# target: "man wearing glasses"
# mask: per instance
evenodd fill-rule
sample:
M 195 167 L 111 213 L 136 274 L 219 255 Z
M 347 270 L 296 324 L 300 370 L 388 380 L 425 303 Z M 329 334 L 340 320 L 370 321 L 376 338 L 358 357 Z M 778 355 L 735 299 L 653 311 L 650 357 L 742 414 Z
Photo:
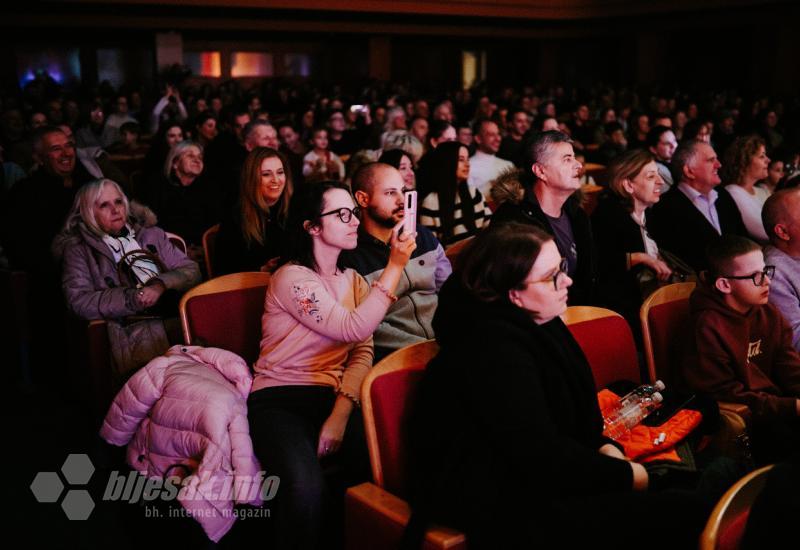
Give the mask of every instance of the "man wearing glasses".
M 800 450 L 800 354 L 793 348 L 791 328 L 776 307 L 768 302 L 771 280 L 775 273 L 775 266 L 765 265 L 763 253 L 755 242 L 740 236 L 724 236 L 708 248 L 709 271 L 690 298 L 690 305 L 694 334 L 688 347 L 688 356 L 684 362 L 685 378 L 692 390 L 710 395 L 717 400 L 745 404 L 752 412 L 751 432 L 755 459 L 761 463 L 776 461 Z

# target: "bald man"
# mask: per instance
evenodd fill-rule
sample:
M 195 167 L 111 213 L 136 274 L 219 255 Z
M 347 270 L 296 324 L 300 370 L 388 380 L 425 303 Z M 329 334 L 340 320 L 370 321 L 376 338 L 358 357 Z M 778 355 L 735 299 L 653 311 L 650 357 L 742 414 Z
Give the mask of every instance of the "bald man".
M 435 338 L 431 324 L 438 302 L 438 290 L 453 270 L 441 244 L 427 228 L 417 224 L 416 248 L 404 270 L 404 276 L 395 291 L 398 300 L 391 305 L 384 319 L 374 333 L 375 363 L 391 352 L 411 344 Z M 390 165 L 381 163 L 370 163 L 359 168 L 354 175 L 352 185 L 355 198 L 361 210 L 358 244 L 355 250 L 342 252 L 343 264 L 356 270 L 370 282 L 378 279 L 387 263 L 390 250 L 389 243 L 393 227 L 404 217 L 403 202 L 403 179 L 399 171 Z
M 771 242 L 764 250 L 766 264 L 776 266 L 775 274 L 771 282 L 769 301 L 777 307 L 789 323 L 793 331 L 793 346 L 800 352 L 800 187 L 777 192 L 768 198 L 762 210 L 762 222 Z

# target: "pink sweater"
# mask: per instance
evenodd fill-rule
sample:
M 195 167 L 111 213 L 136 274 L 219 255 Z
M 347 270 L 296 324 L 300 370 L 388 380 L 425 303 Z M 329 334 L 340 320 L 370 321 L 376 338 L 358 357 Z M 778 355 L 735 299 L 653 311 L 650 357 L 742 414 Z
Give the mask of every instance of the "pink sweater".
M 252 388 L 253 393 L 261 388 L 289 385 L 325 385 L 359 403 L 361 383 L 372 364 L 373 354 L 372 334 L 384 317 L 391 302 L 385 294 L 376 288 L 371 290 L 368 284 L 355 270 L 349 269 L 334 276 L 322 276 L 303 266 L 289 264 L 279 269 L 272 278 L 265 299 L 265 310 L 262 320 L 262 335 L 260 356 L 254 365 L 255 379 Z

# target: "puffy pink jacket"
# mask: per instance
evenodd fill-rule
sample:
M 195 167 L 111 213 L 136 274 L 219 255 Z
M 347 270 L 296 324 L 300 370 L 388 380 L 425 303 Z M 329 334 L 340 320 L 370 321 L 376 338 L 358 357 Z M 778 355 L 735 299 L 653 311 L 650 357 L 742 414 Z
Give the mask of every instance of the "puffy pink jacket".
M 183 465 L 195 476 L 192 486 L 196 491 L 181 491 L 177 499 L 200 523 L 209 538 L 216 543 L 230 529 L 236 518 L 233 512 L 234 503 L 260 504 L 258 489 L 247 490 L 251 480 L 258 480 L 259 464 L 253 452 L 249 431 L 246 402 L 252 383 L 252 377 L 245 361 L 236 354 L 220 349 L 195 346 L 173 346 L 164 355 L 154 359 L 132 377 L 116 396 L 104 421 L 100 434 L 108 443 L 119 446 L 127 445 L 127 462 L 132 468 L 149 477 L 180 476 L 186 472 L 174 465 Z M 232 482 L 235 490 L 225 490 Z M 246 490 L 237 492 L 241 484 Z

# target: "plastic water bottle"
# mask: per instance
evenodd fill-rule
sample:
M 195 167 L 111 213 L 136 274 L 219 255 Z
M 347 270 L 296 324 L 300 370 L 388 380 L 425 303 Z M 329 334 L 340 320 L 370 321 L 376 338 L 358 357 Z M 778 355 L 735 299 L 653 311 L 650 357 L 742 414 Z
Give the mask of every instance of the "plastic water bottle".
M 629 431 L 637 425 L 653 411 L 660 407 L 663 400 L 662 394 L 655 392 L 650 395 L 646 395 L 637 400 L 632 399 L 624 406 L 618 408 L 607 415 L 604 419 L 604 434 L 612 439 L 617 440 L 631 432 Z
M 626 406 L 629 403 L 633 401 L 637 401 L 647 396 L 652 396 L 654 393 L 663 391 L 665 389 L 665 385 L 660 379 L 651 384 L 644 384 L 639 386 L 621 398 L 617 407 L 618 408 Z

